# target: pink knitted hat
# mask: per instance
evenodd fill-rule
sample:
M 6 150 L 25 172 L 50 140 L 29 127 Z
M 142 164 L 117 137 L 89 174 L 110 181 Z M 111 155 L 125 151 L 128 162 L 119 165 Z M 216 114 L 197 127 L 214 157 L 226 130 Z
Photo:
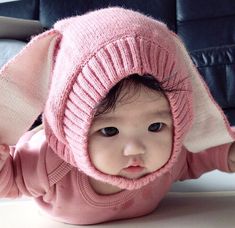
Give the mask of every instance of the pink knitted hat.
M 198 152 L 209 147 L 233 141 L 234 139 L 228 123 L 223 113 L 211 96 L 208 89 L 193 65 L 181 41 L 162 23 L 136 12 L 120 8 L 107 8 L 88 13 L 82 16 L 73 17 L 57 22 L 53 29 L 34 38 L 21 53 L 5 66 L 0 73 L 6 78 L 7 76 L 20 83 L 17 79 L 16 65 L 20 63 L 21 67 L 31 61 L 35 67 L 24 69 L 26 74 L 17 77 L 29 78 L 33 86 L 20 87 L 19 91 L 25 106 L 33 109 L 31 121 L 39 111 L 44 109 L 44 123 L 48 143 L 61 158 L 95 179 L 115 185 L 121 188 L 130 189 L 140 188 L 164 173 L 170 171 L 177 160 L 182 146 L 193 152 Z M 124 78 L 132 74 L 142 75 L 147 73 L 154 76 L 158 81 L 162 82 L 167 78 L 172 78 L 162 85 L 166 88 L 177 88 L 179 92 L 171 93 L 166 93 L 171 109 L 174 127 L 172 155 L 168 162 L 160 169 L 148 175 L 133 181 L 122 177 L 108 175 L 97 170 L 91 162 L 88 149 L 88 132 L 97 106 L 115 84 Z M 211 127 L 211 122 L 218 127 L 216 133 Z M 26 129 L 20 127 L 19 133 Z M 25 96 L 30 101 L 24 102 Z M 29 126 L 27 121 L 22 126 Z M 24 110 L 16 110 L 20 112 L 24 113 Z

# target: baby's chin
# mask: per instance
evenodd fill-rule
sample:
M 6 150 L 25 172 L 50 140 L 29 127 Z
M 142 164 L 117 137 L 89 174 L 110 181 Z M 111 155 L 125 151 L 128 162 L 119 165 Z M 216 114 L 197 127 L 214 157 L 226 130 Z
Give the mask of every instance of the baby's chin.
M 121 171 L 119 175 L 117 175 L 117 176 L 132 180 L 134 180 L 139 179 L 148 175 L 150 173 L 148 172 L 144 169 L 143 170 L 136 168 L 138 169 L 133 168 L 131 171 L 131 169 L 126 171 Z

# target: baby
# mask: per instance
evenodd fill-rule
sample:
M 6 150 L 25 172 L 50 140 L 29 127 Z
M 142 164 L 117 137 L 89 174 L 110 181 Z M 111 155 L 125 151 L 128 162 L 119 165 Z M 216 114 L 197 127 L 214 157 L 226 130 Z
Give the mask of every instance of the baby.
M 33 197 L 40 207 L 53 218 L 62 222 L 74 224 L 93 224 L 142 216 L 154 211 L 161 200 L 167 193 L 174 181 L 200 177 L 203 173 L 216 169 L 227 172 L 235 172 L 235 161 L 234 134 L 221 110 L 212 98 L 208 89 L 193 65 L 181 41 L 162 23 L 137 12 L 120 8 L 107 8 L 57 22 L 54 28 L 34 38 L 21 53 L 8 63 L 0 72 L 1 79 L 0 84 L 7 92 L 1 92 L 0 131 L 1 136 L 0 159 L 0 197 L 8 197 L 15 198 L 24 195 Z M 29 131 L 20 136 L 39 113 L 43 111 L 43 127 Z M 14 98 L 4 104 L 5 99 L 15 94 Z M 19 99 L 18 110 L 13 99 Z M 19 120 L 19 125 L 13 124 Z

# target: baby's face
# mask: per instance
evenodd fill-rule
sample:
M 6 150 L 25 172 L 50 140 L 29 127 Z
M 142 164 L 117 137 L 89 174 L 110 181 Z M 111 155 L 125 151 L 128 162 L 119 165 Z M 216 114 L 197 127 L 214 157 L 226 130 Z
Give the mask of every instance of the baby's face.
M 121 176 L 130 179 L 135 179 L 157 170 L 163 166 L 167 162 L 171 155 L 172 145 L 172 135 L 173 133 L 172 118 L 168 102 L 164 95 L 158 92 L 144 88 L 136 95 L 127 101 L 117 102 L 115 110 L 100 115 L 94 118 L 89 134 L 89 151 L 91 160 L 96 168 L 102 172 L 107 174 Z

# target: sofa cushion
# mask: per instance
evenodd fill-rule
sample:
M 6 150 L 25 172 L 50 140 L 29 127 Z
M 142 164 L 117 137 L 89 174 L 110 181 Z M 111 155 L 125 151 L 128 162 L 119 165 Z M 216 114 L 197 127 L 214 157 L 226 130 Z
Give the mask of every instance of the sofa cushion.
M 163 21 L 173 30 L 175 30 L 176 6 L 176 0 L 164 0 L 164 5 L 162 0 L 150 0 L 146 1 L 140 0 L 112 0 L 114 1 L 106 0 L 99 0 L 101 1 L 93 0 L 65 0 L 67 1 L 62 0 L 52 1 L 44 0 L 40 0 L 40 20 L 44 27 L 50 28 L 54 23 L 54 22 L 60 19 L 74 15 L 80 15 L 92 10 L 106 7 L 111 6 L 120 6 L 131 9 L 136 10 L 151 16 L 155 18 Z
M 0 16 L 0 38 L 3 39 L 13 39 L 25 41 L 29 41 L 30 40 L 32 35 L 35 35 L 40 33 L 44 31 L 44 30 L 40 22 L 36 20 L 30 20 L 14 18 L 8 17 Z
M 235 22 L 234 24 L 235 16 L 235 1 L 227 0 L 221 0 L 217 1 L 211 0 L 199 0 L 195 1 L 181 0 L 177 0 L 177 14 L 177 31 L 186 45 L 190 52 L 191 51 L 204 48 L 222 46 L 230 44 L 235 44 Z
M 234 108 L 235 106 L 235 92 L 234 88 L 235 82 L 235 44 L 233 45 L 229 45 L 209 48 L 197 50 L 191 52 L 191 56 L 194 63 L 203 77 L 209 88 L 213 96 L 223 110 L 227 117 L 231 125 L 235 126 L 235 112 Z
M 0 1 L 0 15 L 3 16 L 18 18 L 27 19 L 38 20 L 39 18 L 38 7 L 39 9 L 39 0 L 24 0 L 22 1 L 10 0 L 8 1 Z
M 234 24 L 235 16 L 235 1 L 227 0 L 222 0 L 218 1 L 210 0 L 206 1 L 202 0 L 193 1 L 183 0 L 177 0 L 177 32 L 185 44 L 193 60 L 199 71 L 205 80 L 214 98 L 222 108 L 227 116 L 231 125 L 235 125 L 235 92 L 234 88 L 235 82 L 235 23 Z
M 9 39 L 0 39 L 0 51 L 1 49 L 0 56 L 0 67 L 2 67 L 8 60 L 19 52 L 26 44 L 26 43 L 21 41 Z

